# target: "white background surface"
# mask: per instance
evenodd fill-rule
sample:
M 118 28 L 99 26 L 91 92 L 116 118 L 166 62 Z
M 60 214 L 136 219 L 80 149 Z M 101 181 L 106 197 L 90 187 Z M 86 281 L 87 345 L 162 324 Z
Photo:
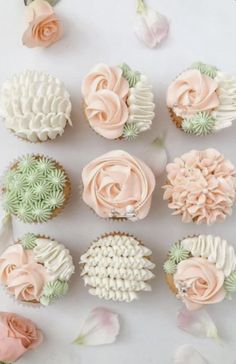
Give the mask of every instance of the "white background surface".
M 70 248 L 76 264 L 76 270 L 69 293 L 64 299 L 48 308 L 32 309 L 17 305 L 1 291 L 0 296 L 0 309 L 14 311 L 32 318 L 45 332 L 45 343 L 34 353 L 29 353 L 18 363 L 73 364 L 169 364 L 176 347 L 182 344 L 191 344 L 206 356 L 211 364 L 232 364 L 236 357 L 236 318 L 235 301 L 225 302 L 209 309 L 220 331 L 224 344 L 220 346 L 210 341 L 192 338 L 176 328 L 175 318 L 179 304 L 165 284 L 161 267 L 169 246 L 180 238 L 192 233 L 209 233 L 220 234 L 236 246 L 235 231 L 236 212 L 222 224 L 210 227 L 181 224 L 179 217 L 173 217 L 163 201 L 160 186 L 163 181 L 159 181 L 150 215 L 140 223 L 111 223 L 97 218 L 80 200 L 77 186 L 83 166 L 93 158 L 113 149 L 122 148 L 141 157 L 144 149 L 163 127 L 168 130 L 167 145 L 170 160 L 193 148 L 216 147 L 236 164 L 235 125 L 217 135 L 203 138 L 190 137 L 175 128 L 168 116 L 165 105 L 165 94 L 168 83 L 179 73 L 195 61 L 211 63 L 230 73 L 236 74 L 235 49 L 236 24 L 235 20 L 236 4 L 235 0 L 149 0 L 149 3 L 168 16 L 171 21 L 170 37 L 158 50 L 148 50 L 137 41 L 132 31 L 135 4 L 135 0 L 61 0 L 55 9 L 65 26 L 65 38 L 48 49 L 26 49 L 21 44 L 21 36 L 25 28 L 23 0 L 0 0 L 0 84 L 13 73 L 29 68 L 45 71 L 55 75 L 65 82 L 72 96 L 74 128 L 67 128 L 63 137 L 53 142 L 33 145 L 19 140 L 5 130 L 3 123 L 0 124 L 0 172 L 4 171 L 11 160 L 22 154 L 31 152 L 44 153 L 59 160 L 70 174 L 73 184 L 73 197 L 69 205 L 59 217 L 48 223 L 30 226 L 15 223 L 15 237 L 29 231 L 50 235 Z M 157 116 L 152 131 L 145 133 L 134 143 L 109 141 L 99 137 L 88 127 L 82 114 L 80 86 L 83 76 L 97 63 L 102 61 L 114 65 L 125 62 L 147 74 L 153 81 L 157 106 Z M 118 230 L 132 233 L 144 241 L 153 251 L 153 259 L 157 265 L 156 276 L 152 283 L 153 292 L 142 295 L 139 301 L 129 304 L 103 302 L 89 295 L 80 278 L 78 263 L 80 254 L 86 250 L 92 240 L 103 232 Z M 99 306 L 107 306 L 121 315 L 121 336 L 115 345 L 95 348 L 87 347 L 74 347 L 71 342 L 79 332 L 79 327 L 90 310 Z

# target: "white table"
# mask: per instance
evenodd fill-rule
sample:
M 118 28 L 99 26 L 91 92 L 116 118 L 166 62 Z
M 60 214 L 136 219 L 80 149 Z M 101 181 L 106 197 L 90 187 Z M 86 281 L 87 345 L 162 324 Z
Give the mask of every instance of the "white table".
M 87 162 L 109 150 L 121 148 L 140 156 L 146 146 L 161 129 L 168 128 L 167 145 L 170 160 L 193 148 L 216 147 L 236 164 L 236 154 L 235 139 L 236 125 L 216 135 L 203 138 L 190 137 L 178 130 L 169 119 L 165 104 L 166 85 L 179 73 L 195 61 L 201 60 L 216 65 L 223 70 L 236 74 L 235 49 L 236 24 L 235 20 L 236 4 L 234 0 L 148 0 L 152 4 L 171 19 L 171 29 L 169 39 L 157 50 L 148 50 L 137 41 L 131 28 L 135 9 L 134 0 L 61 0 L 55 10 L 63 21 L 66 33 L 65 38 L 49 49 L 27 49 L 21 45 L 21 36 L 25 28 L 23 0 L 0 0 L 0 37 L 1 51 L 0 84 L 11 74 L 29 68 L 46 71 L 55 75 L 65 82 L 72 96 L 74 127 L 67 129 L 63 137 L 54 142 L 33 145 L 20 141 L 12 135 L 0 123 L 0 172 L 4 171 L 11 160 L 20 155 L 31 152 L 44 153 L 55 158 L 65 166 L 73 180 L 73 198 L 64 212 L 56 219 L 43 225 L 31 226 L 15 223 L 15 237 L 29 231 L 45 233 L 64 243 L 71 249 L 76 265 L 76 271 L 69 294 L 64 299 L 48 308 L 32 309 L 17 305 L 0 290 L 0 309 L 13 311 L 31 317 L 45 331 L 45 344 L 36 352 L 25 356 L 18 364 L 65 364 L 121 364 L 171 364 L 171 357 L 176 347 L 182 344 L 191 344 L 206 356 L 212 364 L 232 364 L 236 356 L 235 342 L 236 338 L 236 318 L 235 301 L 223 303 L 210 308 L 224 341 L 223 347 L 208 340 L 196 339 L 178 330 L 175 323 L 175 317 L 179 304 L 165 284 L 162 266 L 168 248 L 176 240 L 189 234 L 198 233 L 220 234 L 236 246 L 235 225 L 236 212 L 222 224 L 209 227 L 182 224 L 179 218 L 173 217 L 162 199 L 161 180 L 155 195 L 150 215 L 140 223 L 109 223 L 98 218 L 81 202 L 77 186 L 82 168 Z M 82 113 L 80 87 L 82 78 L 91 67 L 101 61 L 113 65 L 125 62 L 145 73 L 153 80 L 157 105 L 157 117 L 152 131 L 145 133 L 134 143 L 109 141 L 99 137 L 87 126 Z M 144 241 L 153 251 L 154 259 L 157 264 L 156 279 L 152 282 L 153 292 L 142 295 L 140 300 L 131 304 L 107 303 L 89 295 L 81 280 L 78 264 L 80 254 L 84 252 L 92 240 L 102 233 L 116 229 L 132 233 Z M 73 346 L 71 342 L 78 333 L 80 325 L 91 309 L 100 306 L 108 307 L 120 314 L 122 327 L 120 337 L 115 345 L 95 348 Z

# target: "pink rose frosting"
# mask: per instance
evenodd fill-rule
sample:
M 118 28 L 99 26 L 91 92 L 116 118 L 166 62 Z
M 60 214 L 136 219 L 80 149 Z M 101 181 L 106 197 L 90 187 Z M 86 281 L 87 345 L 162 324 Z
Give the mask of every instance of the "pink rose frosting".
M 25 318 L 21 316 L 17 315 L 13 313 L 4 312 L 0 312 L 0 361 L 2 362 L 11 363 L 16 361 L 25 353 L 29 350 L 38 347 L 42 343 L 43 337 L 42 333 L 31 320 Z
M 86 101 L 89 94 L 104 89 L 110 90 L 117 94 L 121 98 L 125 100 L 127 97 L 129 89 L 129 84 L 127 80 L 122 76 L 122 70 L 118 67 L 109 67 L 108 65 L 101 63 L 94 67 L 91 72 L 87 75 L 83 81 L 82 86 L 82 94 Z
M 204 305 L 217 303 L 222 301 L 226 297 L 226 292 L 224 288 L 224 281 L 225 277 L 223 271 L 217 269 L 215 264 L 211 263 L 205 258 L 194 257 L 188 259 L 181 262 L 177 265 L 177 271 L 174 276 L 174 281 L 176 286 L 179 291 L 179 295 L 186 306 L 190 310 L 196 310 L 202 308 Z
M 172 109 L 178 116 L 185 117 L 193 115 L 195 113 L 207 110 L 211 110 L 219 106 L 219 99 L 217 95 L 216 91 L 218 87 L 218 83 L 214 80 L 208 76 L 203 74 L 198 70 L 193 70 L 184 71 L 169 87 L 167 93 L 167 106 Z
M 111 139 L 119 138 L 122 134 L 124 125 L 128 119 L 128 109 L 126 104 L 117 94 L 112 91 L 108 90 L 100 90 L 100 91 L 89 94 L 87 98 L 87 105 L 85 111 L 87 117 L 92 128 L 99 134 L 106 138 Z
M 164 199 L 169 201 L 168 207 L 174 210 L 174 215 L 181 215 L 183 222 L 187 223 L 193 221 L 198 223 L 203 222 L 209 224 L 219 221 L 223 221 L 226 217 L 232 213 L 232 208 L 235 202 L 236 196 L 236 170 L 229 160 L 226 160 L 216 149 L 208 149 L 204 151 L 198 151 L 194 150 L 185 154 L 181 157 L 175 159 L 173 163 L 168 164 L 166 168 L 167 172 L 167 182 L 165 186 Z
M 92 161 L 83 169 L 82 176 L 84 188 L 83 197 L 84 202 L 92 208 L 100 217 L 107 218 L 115 216 L 138 219 L 142 219 L 146 217 L 149 211 L 151 204 L 152 196 L 155 186 L 155 178 L 153 173 L 149 167 L 142 161 L 121 150 L 114 150 Z
M 41 295 L 44 287 L 48 280 L 47 272 L 43 265 L 39 264 L 35 261 L 33 252 L 29 250 L 24 250 L 21 244 L 16 244 L 9 247 L 0 257 L 0 280 L 6 287 L 9 292 L 15 296 L 15 298 L 24 301 L 39 301 Z

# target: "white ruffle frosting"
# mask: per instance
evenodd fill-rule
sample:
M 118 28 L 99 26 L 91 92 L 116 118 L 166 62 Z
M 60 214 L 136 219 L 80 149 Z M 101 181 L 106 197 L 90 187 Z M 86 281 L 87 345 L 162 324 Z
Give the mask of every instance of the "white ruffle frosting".
M 155 111 L 154 97 L 151 84 L 148 81 L 146 75 L 141 75 L 140 79 L 134 87 L 130 88 L 127 103 L 129 107 L 129 117 L 127 123 L 134 123 L 140 132 L 146 131 L 151 128 L 153 120 L 155 116 Z
M 0 100 L 1 104 L 1 116 L 4 118 L 6 127 L 20 137 L 33 142 L 51 140 L 55 139 L 58 135 L 62 135 L 67 124 L 73 125 L 70 118 L 72 108 L 69 94 L 62 83 L 56 78 L 45 73 L 27 70 L 21 74 L 15 75 L 9 80 L 4 83 L 1 90 Z
M 235 252 L 234 247 L 228 244 L 226 240 L 224 240 L 219 237 L 211 235 L 201 235 L 197 237 L 187 238 L 182 241 L 181 244 L 185 249 L 191 252 L 192 256 L 197 257 L 201 257 L 206 258 L 212 263 L 216 263 L 216 268 L 222 270 L 227 278 L 236 268 L 236 256 Z
M 74 273 L 75 269 L 73 262 L 72 257 L 69 252 L 69 250 L 64 247 L 65 246 L 57 242 L 49 239 L 43 238 L 37 238 L 36 241 L 36 245 L 32 252 L 34 252 L 36 261 L 44 265 L 49 275 L 51 280 L 69 281 L 70 277 Z
M 151 291 L 151 286 L 145 282 L 155 276 L 151 271 L 155 266 L 148 258 L 152 254 L 151 250 L 143 246 L 134 238 L 129 236 L 116 234 L 103 237 L 92 244 L 87 253 L 82 256 L 80 262 L 83 266 L 82 274 L 85 284 L 91 286 L 89 290 L 90 294 L 98 296 L 100 298 L 108 300 L 132 302 L 131 301 L 138 298 L 137 293 L 140 291 Z

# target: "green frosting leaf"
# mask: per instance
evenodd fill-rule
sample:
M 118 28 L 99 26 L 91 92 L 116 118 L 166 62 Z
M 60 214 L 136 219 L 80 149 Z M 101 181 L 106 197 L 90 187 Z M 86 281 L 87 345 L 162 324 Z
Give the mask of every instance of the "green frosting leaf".
M 56 5 L 59 1 L 60 0 L 44 0 L 46 1 L 52 6 Z M 27 6 L 35 0 L 24 0 L 25 5 Z
M 125 63 L 123 63 L 120 67 L 122 70 L 122 74 L 124 78 L 128 81 L 130 88 L 135 87 L 135 85 L 139 82 L 141 74 L 139 72 L 135 71 L 134 71 Z
M 218 70 L 217 67 L 210 65 L 199 62 L 197 62 L 193 64 L 191 68 L 199 70 L 201 73 L 206 75 L 214 79 L 217 75 Z
M 226 278 L 224 284 L 226 291 L 230 293 L 235 292 L 236 292 L 236 272 L 232 272 L 229 277 Z
M 124 126 L 122 137 L 127 140 L 131 141 L 135 139 L 139 134 L 140 131 L 135 123 L 126 123 Z
M 170 274 L 171 274 L 175 273 L 176 269 L 176 262 L 175 264 L 174 260 L 167 260 L 164 264 L 163 268 L 165 272 L 165 273 Z
M 26 223 L 39 222 L 47 221 L 52 215 L 54 209 L 63 205 L 65 198 L 63 190 L 67 181 L 67 177 L 63 170 L 57 168 L 56 163 L 45 157 L 35 157 L 31 155 L 27 155 L 22 158 L 5 174 L 3 182 L 3 207 L 7 213 L 14 214 L 18 216 L 20 220 Z
M 57 280 L 53 282 L 48 282 L 45 286 L 43 292 L 43 294 L 40 300 L 41 304 L 45 305 L 46 306 L 53 302 L 57 299 L 63 296 L 67 293 L 68 289 L 68 283 L 64 281 Z
M 170 260 L 172 260 L 177 264 L 184 260 L 188 259 L 190 254 L 189 251 L 185 250 L 182 246 L 181 243 L 177 242 L 179 243 L 174 244 L 171 248 L 169 252 L 169 256 Z
M 182 124 L 182 128 L 185 132 L 190 134 L 194 134 L 198 136 L 205 136 L 214 132 L 215 120 L 211 113 L 207 112 L 200 112 L 196 114 L 193 117 L 184 119 Z
M 23 236 L 23 237 L 20 241 L 20 242 L 25 249 L 34 249 L 35 245 L 36 247 L 36 241 L 37 237 L 35 234 L 31 233 L 28 233 Z

